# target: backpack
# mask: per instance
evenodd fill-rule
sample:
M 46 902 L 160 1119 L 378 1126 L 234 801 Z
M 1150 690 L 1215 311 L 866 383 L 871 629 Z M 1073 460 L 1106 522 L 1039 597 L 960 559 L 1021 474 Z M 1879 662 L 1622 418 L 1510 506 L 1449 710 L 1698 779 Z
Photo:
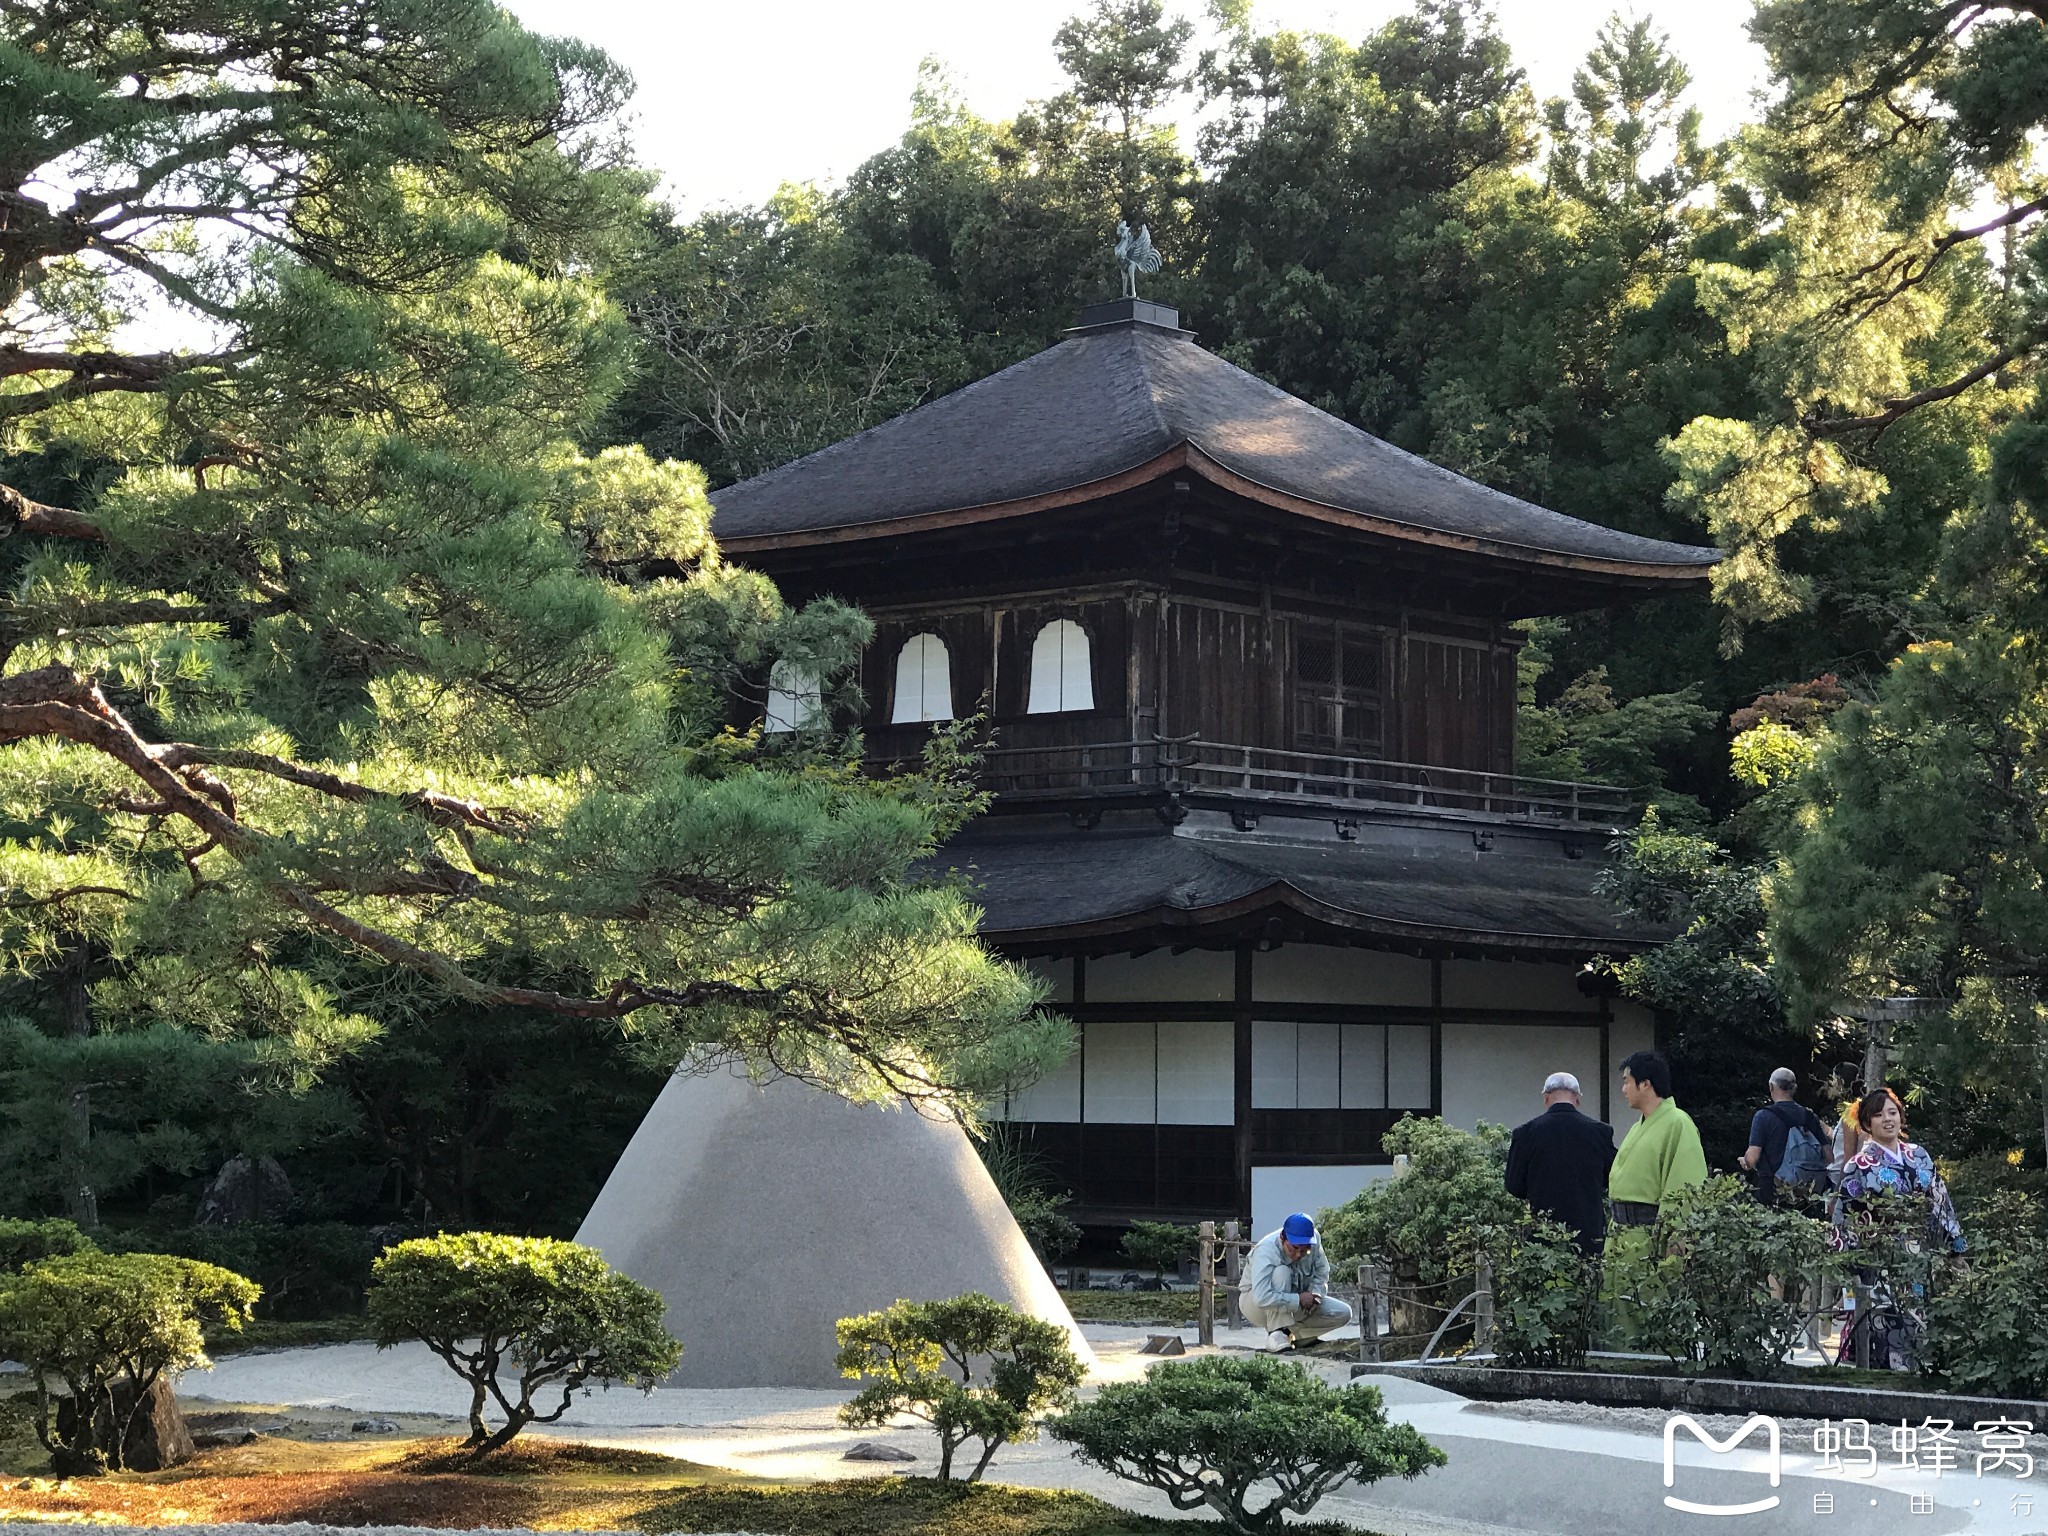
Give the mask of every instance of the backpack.
M 1788 1123 L 1785 1150 L 1775 1174 L 1777 1181 L 1808 1189 L 1823 1191 L 1831 1187 L 1828 1153 L 1803 1117 Z

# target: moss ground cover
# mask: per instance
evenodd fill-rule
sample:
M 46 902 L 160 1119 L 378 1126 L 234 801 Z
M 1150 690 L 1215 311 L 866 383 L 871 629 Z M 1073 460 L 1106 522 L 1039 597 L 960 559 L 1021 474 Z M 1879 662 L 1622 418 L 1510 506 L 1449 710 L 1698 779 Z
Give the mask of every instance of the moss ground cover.
M 1153 1291 L 1067 1290 L 1060 1292 L 1076 1321 L 1167 1326 L 1187 1326 L 1197 1322 L 1198 1294 L 1192 1291 Z M 1218 1299 L 1219 1319 L 1226 1315 L 1227 1299 L 1219 1290 Z
M 996 1483 L 945 1485 L 928 1479 L 886 1478 L 795 1486 L 696 1487 L 640 1513 L 637 1528 L 656 1533 L 746 1530 L 768 1536 L 1190 1536 L 1190 1532 L 1221 1530 L 1215 1522 L 1160 1519 L 1132 1514 L 1084 1493 L 1011 1487 Z M 1289 1524 L 1290 1536 L 1366 1536 L 1356 1528 L 1330 1522 Z

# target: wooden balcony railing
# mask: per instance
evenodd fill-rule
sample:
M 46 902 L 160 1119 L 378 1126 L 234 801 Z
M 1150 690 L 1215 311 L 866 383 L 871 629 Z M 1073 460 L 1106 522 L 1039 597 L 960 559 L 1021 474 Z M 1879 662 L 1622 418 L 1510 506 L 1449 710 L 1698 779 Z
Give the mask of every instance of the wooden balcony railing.
M 1541 821 L 1617 827 L 1633 821 L 1641 809 L 1641 797 L 1626 788 L 1374 759 L 1282 750 L 1185 738 L 1154 739 L 1043 747 L 999 746 L 986 753 L 981 782 L 1005 801 L 1065 800 L 1157 792 L 1226 794 L 1233 800 L 1257 799 L 1397 807 Z

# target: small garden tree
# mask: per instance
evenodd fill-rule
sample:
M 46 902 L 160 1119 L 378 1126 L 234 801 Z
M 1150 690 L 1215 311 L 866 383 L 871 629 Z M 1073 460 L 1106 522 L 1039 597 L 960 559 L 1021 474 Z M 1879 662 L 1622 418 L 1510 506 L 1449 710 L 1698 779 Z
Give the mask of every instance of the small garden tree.
M 1254 1356 L 1204 1358 L 1159 1364 L 1143 1381 L 1106 1385 L 1095 1400 L 1068 1411 L 1048 1426 L 1055 1438 L 1073 1445 L 1081 1460 L 1165 1493 L 1177 1510 L 1212 1509 L 1231 1531 L 1248 1535 L 1278 1528 L 1283 1512 L 1306 1514 L 1330 1489 L 1347 1480 L 1366 1484 L 1390 1476 L 1412 1477 L 1445 1461 L 1444 1455 L 1410 1426 L 1388 1423 L 1379 1391 L 1365 1386 L 1332 1387 L 1297 1363 Z M 1254 1488 L 1270 1482 L 1275 1493 L 1262 1507 L 1252 1509 Z
M 61 1475 L 92 1474 L 127 1467 L 132 1433 L 157 1387 L 185 1369 L 211 1365 L 203 1349 L 203 1325 L 209 1322 L 239 1330 L 261 1292 L 251 1280 L 216 1266 L 164 1255 L 75 1252 L 42 1259 L 0 1280 L 0 1354 L 27 1365 L 35 1396 L 35 1432 Z
M 939 1480 L 951 1480 L 956 1451 L 969 1440 L 980 1443 L 981 1453 L 966 1481 L 978 1481 L 999 1445 L 1033 1439 L 1041 1416 L 1071 1401 L 1086 1372 L 1062 1327 L 1024 1315 L 984 1294 L 970 1293 L 942 1301 L 899 1301 L 886 1309 L 837 1322 L 838 1367 L 845 1376 L 868 1379 L 859 1393 L 840 1410 L 841 1421 L 850 1426 L 883 1425 L 900 1413 L 923 1420 L 936 1430 L 940 1444 Z
M 1384 1151 L 1407 1159 L 1407 1169 L 1392 1178 L 1370 1183 L 1348 1203 L 1324 1213 L 1317 1226 L 1335 1274 L 1344 1274 L 1364 1260 L 1385 1266 L 1390 1273 L 1390 1317 L 1395 1335 L 1429 1334 L 1463 1291 L 1473 1273 L 1480 1231 L 1526 1222 L 1527 1205 L 1507 1192 L 1504 1181 L 1508 1130 L 1482 1121 L 1475 1135 L 1437 1117 L 1406 1117 L 1396 1123 L 1381 1140 Z
M 1384 1151 L 1409 1159 L 1405 1173 L 1370 1184 L 1349 1202 L 1327 1213 L 1318 1228 L 1334 1268 L 1370 1259 L 1412 1272 L 1426 1284 L 1471 1272 L 1474 1238 L 1479 1227 L 1513 1224 L 1527 1218 L 1526 1206 L 1505 1190 L 1504 1171 L 1509 1132 L 1503 1127 L 1481 1121 L 1476 1133 L 1465 1131 L 1435 1117 L 1404 1117 L 1381 1139 Z
M 472 1232 L 409 1240 L 389 1248 L 374 1264 L 366 1308 L 380 1349 L 412 1338 L 422 1341 L 473 1388 L 467 1444 L 478 1457 L 502 1447 L 530 1423 L 558 1420 L 587 1382 L 621 1383 L 649 1390 L 680 1361 L 681 1347 L 663 1328 L 664 1301 L 658 1293 L 611 1269 L 596 1250 L 567 1241 Z M 485 1410 L 494 1401 L 505 1421 L 495 1432 L 486 1423 Z M 561 1401 L 544 1413 L 533 1399 L 559 1389 Z M 500 1375 L 509 1368 L 518 1372 L 508 1384 Z
M 1168 1222 L 1136 1221 L 1122 1237 L 1121 1249 L 1134 1263 L 1152 1270 L 1155 1280 L 1163 1281 L 1169 1269 L 1177 1271 L 1180 1264 L 1196 1252 L 1199 1236 L 1196 1228 Z

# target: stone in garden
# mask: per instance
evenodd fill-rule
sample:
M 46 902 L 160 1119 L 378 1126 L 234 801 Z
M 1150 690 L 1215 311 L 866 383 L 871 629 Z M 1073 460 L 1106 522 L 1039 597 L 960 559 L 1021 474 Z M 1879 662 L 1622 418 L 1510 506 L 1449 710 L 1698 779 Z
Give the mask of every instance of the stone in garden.
M 161 1377 L 153 1383 L 130 1423 L 122 1452 L 126 1470 L 146 1472 L 164 1470 L 189 1460 L 198 1448 L 169 1382 Z M 56 1428 L 59 1439 L 69 1439 L 76 1417 L 72 1400 L 64 1397 L 56 1405 Z M 118 1384 L 114 1389 L 114 1412 L 125 1414 L 135 1401 L 132 1389 Z
M 385 1434 L 398 1432 L 401 1428 L 395 1421 L 382 1418 L 369 1418 L 355 1421 L 351 1426 L 351 1433 L 360 1434 Z
M 901 1448 L 871 1441 L 860 1441 L 843 1454 L 842 1459 L 851 1461 L 892 1462 L 910 1463 L 918 1460 L 915 1454 Z
M 1185 1342 L 1179 1334 L 1150 1334 L 1139 1352 L 1144 1354 L 1163 1356 L 1180 1356 L 1186 1353 Z
M 886 1307 L 899 1299 L 938 1300 L 977 1290 L 1066 1329 L 1084 1361 L 1093 1358 L 1061 1299 L 959 1126 L 900 1107 L 860 1106 L 788 1078 L 760 1085 L 722 1069 L 671 1079 L 632 1139 L 576 1236 L 601 1251 L 613 1266 L 666 1296 L 668 1329 L 684 1343 L 682 1363 L 669 1382 L 684 1387 L 845 1387 L 834 1366 L 836 1320 Z
M 199 1201 L 194 1220 L 196 1225 L 225 1225 L 248 1221 L 276 1221 L 282 1219 L 291 1204 L 292 1190 L 288 1176 L 276 1160 L 267 1156 L 254 1159 L 243 1153 L 225 1162 Z

